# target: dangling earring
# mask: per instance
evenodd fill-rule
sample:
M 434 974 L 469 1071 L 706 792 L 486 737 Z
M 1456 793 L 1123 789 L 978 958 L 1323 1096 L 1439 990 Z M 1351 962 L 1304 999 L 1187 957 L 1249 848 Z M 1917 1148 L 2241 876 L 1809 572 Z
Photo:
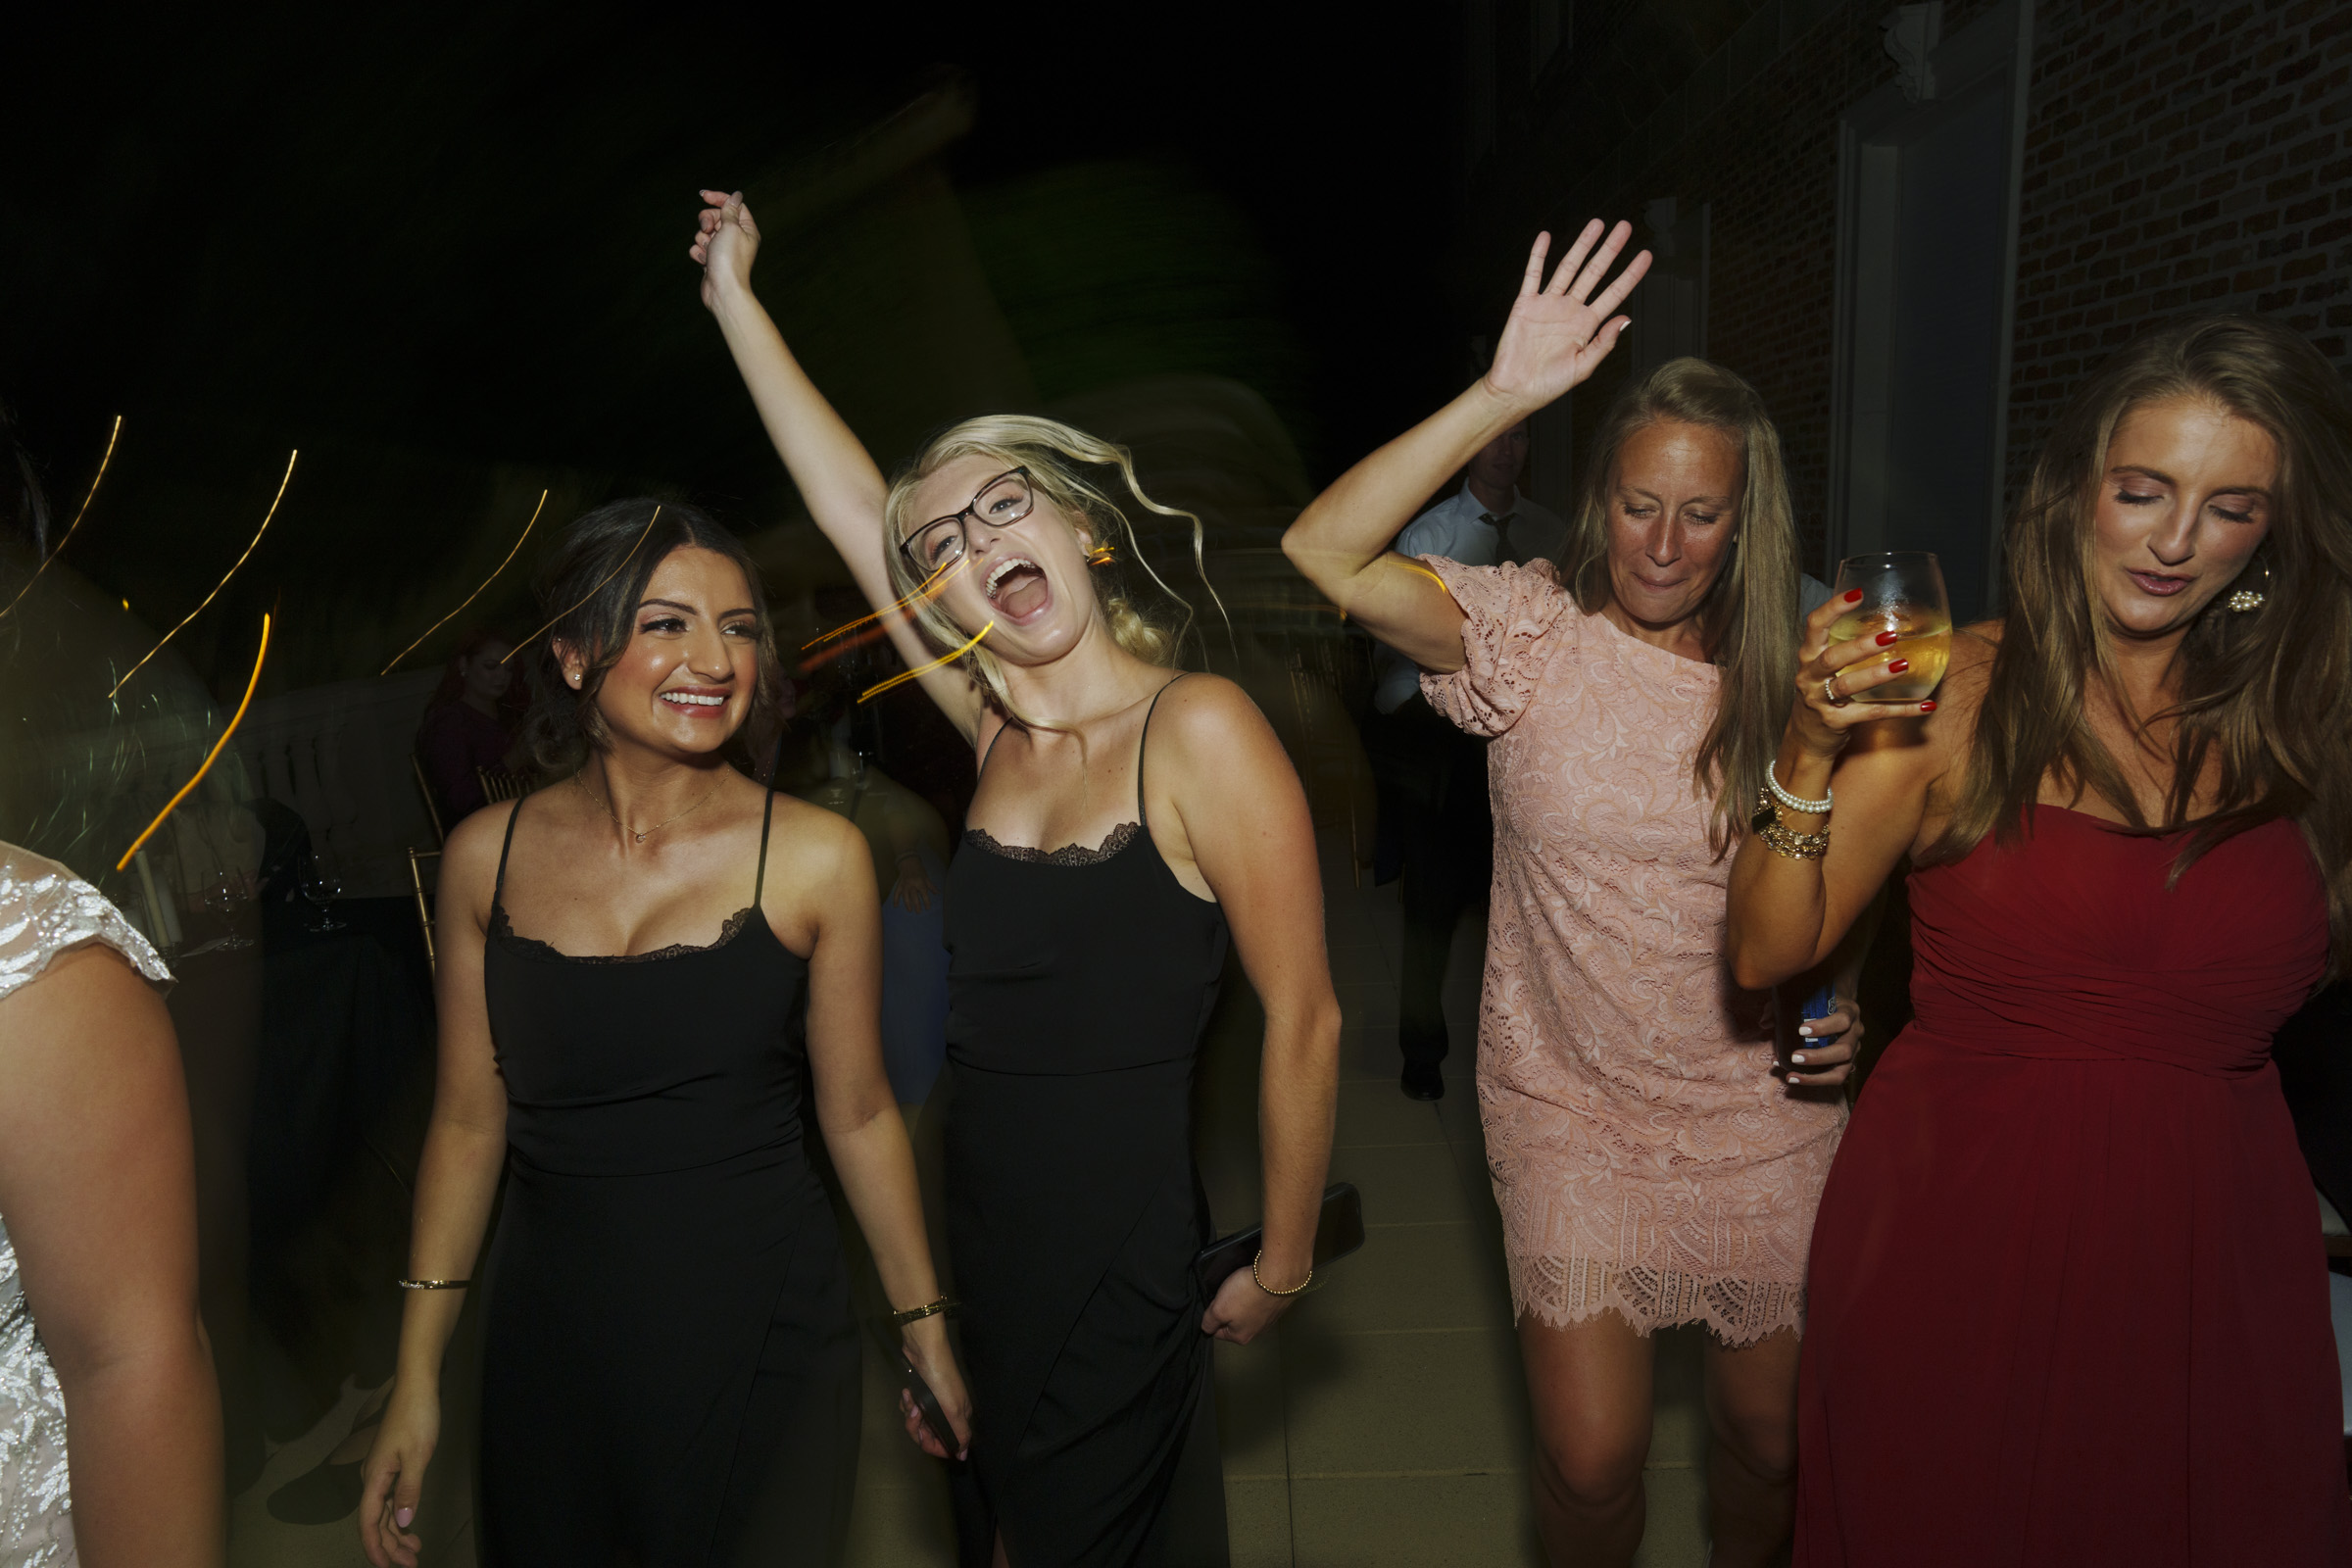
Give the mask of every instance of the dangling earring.
M 2267 560 L 2263 563 L 2264 573 L 2262 586 L 2260 590 L 2240 588 L 2230 594 L 2225 602 L 2225 609 L 2234 612 L 2249 612 L 2261 609 L 2266 602 L 2271 579 L 2271 567 Z

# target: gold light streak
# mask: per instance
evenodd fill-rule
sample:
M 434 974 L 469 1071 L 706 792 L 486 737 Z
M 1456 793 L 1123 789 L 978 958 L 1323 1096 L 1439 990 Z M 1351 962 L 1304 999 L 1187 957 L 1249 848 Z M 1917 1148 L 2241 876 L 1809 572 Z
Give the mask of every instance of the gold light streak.
M 801 647 L 803 652 L 880 620 L 891 613 L 910 609 L 916 602 L 934 600 L 953 576 L 970 564 L 971 557 L 959 557 L 957 561 L 940 568 L 915 589 L 887 608 L 821 634 Z
M 981 630 L 957 648 L 925 664 L 907 669 L 881 682 L 862 693 L 858 701 L 861 704 L 907 681 L 912 680 L 954 662 L 972 650 L 997 622 L 992 618 Z
M 47 566 L 63 550 L 82 521 L 103 478 L 118 439 L 122 416 L 119 415 L 114 419 L 108 442 L 96 474 L 75 517 L 56 546 L 37 565 L 24 585 L 7 607 L 0 609 L 0 618 L 13 612 Z
M 123 854 L 115 868 L 119 872 L 125 870 L 139 851 L 182 801 L 194 790 L 220 758 L 241 722 L 253 699 L 267 655 L 270 628 L 270 615 L 266 612 L 263 616 L 261 642 L 245 693 L 227 725 L 193 776 L 172 798 L 154 819 Z
M 227 572 L 198 606 L 169 632 L 119 680 L 109 694 L 110 701 L 120 693 L 123 686 L 182 629 L 208 607 L 251 555 L 270 525 L 287 488 L 298 458 L 298 448 L 290 452 L 288 466 L 270 506 L 253 539 Z
M 812 671 L 833 661 L 881 638 L 886 634 L 886 627 L 872 626 L 842 639 L 812 655 L 804 654 L 800 662 L 800 668 L 805 673 Z
M 662 508 L 658 504 L 645 528 L 622 561 L 579 600 L 515 644 L 499 662 L 503 664 L 591 599 L 627 565 L 650 533 Z
M 544 508 L 550 492 L 544 488 L 539 502 L 525 527 L 509 554 L 483 582 L 455 609 L 427 629 L 390 661 L 379 673 L 379 677 L 390 673 L 400 661 L 472 603 L 504 570 L 519 551 Z

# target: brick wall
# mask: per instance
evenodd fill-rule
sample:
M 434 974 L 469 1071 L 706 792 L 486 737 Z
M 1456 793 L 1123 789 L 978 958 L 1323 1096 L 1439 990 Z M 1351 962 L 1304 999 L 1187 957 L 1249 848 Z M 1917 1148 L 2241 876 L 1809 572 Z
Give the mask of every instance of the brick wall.
M 2242 309 L 2286 320 L 2352 374 L 2352 7 L 2339 0 L 2260 0 L 2237 4 L 2058 0 L 2043 9 L 2028 128 L 2012 395 L 2010 482 L 2017 485 L 2066 397 L 2107 352 L 2152 321 L 2184 313 Z
M 2010 483 L 2017 484 L 2062 401 L 2107 351 L 2152 320 L 2190 310 L 2247 309 L 2289 320 L 2352 374 L 2352 0 L 2041 0 L 2028 126 L 2010 432 Z M 1538 226 L 1572 230 L 1590 216 L 1640 218 L 1643 202 L 1664 195 L 1712 203 L 1708 352 L 1758 385 L 1781 426 L 1807 557 L 1821 563 L 1829 479 L 1838 114 L 1895 75 L 1878 25 L 1890 0 L 1855 0 L 1814 23 L 1735 91 L 1691 103 L 1683 134 L 1635 175 L 1603 191 L 1585 172 L 1607 148 L 1531 142 L 1508 150 L 1472 190 L 1476 220 L 1463 259 L 1474 329 L 1493 331 L 1519 274 L 1516 253 Z M 1576 429 L 1587 436 L 1626 372 L 1614 364 L 1576 395 Z M 1987 9 L 1991 0 L 1957 0 L 1945 7 L 1944 37 L 1953 36 Z

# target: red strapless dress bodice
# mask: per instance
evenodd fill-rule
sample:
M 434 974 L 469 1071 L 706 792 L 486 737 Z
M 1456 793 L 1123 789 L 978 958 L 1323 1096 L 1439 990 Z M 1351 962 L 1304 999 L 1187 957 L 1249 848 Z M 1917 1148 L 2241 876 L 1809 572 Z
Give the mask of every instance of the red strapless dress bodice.
M 2043 807 L 2021 839 L 1911 876 L 1916 1022 L 1890 1045 L 1860 1099 L 1826 1189 L 1813 1240 L 1801 1393 L 1798 1562 L 1820 1568 L 2352 1563 L 2336 1368 L 2315 1198 L 2269 1058 L 2271 1036 L 2310 994 L 2327 962 L 2327 909 L 2320 880 L 2296 827 L 2277 821 L 2222 844 L 2166 886 L 2180 840 L 2128 834 L 2082 814 Z

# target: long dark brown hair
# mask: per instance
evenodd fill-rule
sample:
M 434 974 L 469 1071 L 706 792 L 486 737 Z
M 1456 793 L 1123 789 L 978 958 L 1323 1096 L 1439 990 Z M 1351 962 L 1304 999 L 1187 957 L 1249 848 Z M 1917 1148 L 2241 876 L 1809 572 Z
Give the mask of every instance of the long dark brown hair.
M 1797 545 L 1779 435 L 1758 393 L 1739 375 L 1706 360 L 1680 358 L 1666 362 L 1618 395 L 1594 438 L 1560 560 L 1561 579 L 1583 613 L 1597 613 L 1612 598 L 1608 566 L 1608 514 L 1619 450 L 1637 430 L 1665 418 L 1720 430 L 1740 445 L 1744 478 L 1727 560 L 1700 611 L 1702 637 L 1720 673 L 1716 712 L 1693 758 L 1692 792 L 1715 801 L 1708 839 L 1718 858 L 1728 851 L 1751 812 L 1767 769 L 1778 752 L 1791 705 L 1800 636 Z
M 527 660 L 533 700 L 523 722 L 523 745 L 543 776 L 556 779 L 578 768 L 610 740 L 595 701 L 603 680 L 634 636 L 634 617 L 655 570 L 675 550 L 698 547 L 724 556 L 742 568 L 759 627 L 757 675 L 749 718 L 728 744 L 727 757 L 748 772 L 765 764 L 765 747 L 775 739 L 782 676 L 759 568 L 734 535 L 690 504 L 640 498 L 610 503 L 582 515 L 565 530 L 536 586 L 543 615 L 554 619 L 514 657 Z M 587 667 L 576 691 L 566 681 L 556 650 L 559 642 L 584 654 Z
M 2352 936 L 2347 869 L 2352 863 L 2352 400 L 2334 368 L 2295 331 L 2260 318 L 2230 314 L 2156 328 L 2118 351 L 2082 385 L 2044 445 L 2005 535 L 2005 611 L 1970 758 L 1947 826 L 1924 859 L 1946 862 L 1966 855 L 1989 833 L 2011 842 L 2023 828 L 2044 778 L 2110 804 L 2134 829 L 2158 834 L 2190 830 L 2173 869 L 2174 878 L 2221 840 L 2276 817 L 2300 824 L 2328 886 L 2332 953 L 2339 965 Z M 2182 399 L 2201 399 L 2264 429 L 2278 453 L 2268 533 L 2238 580 L 2263 594 L 2259 610 L 2233 612 L 2217 593 L 2180 644 L 2180 700 L 2161 713 L 2124 715 L 2140 729 L 2177 717 L 2173 778 L 2161 821 L 2148 822 L 2120 765 L 2089 728 L 2085 700 L 2094 680 L 2120 699 L 2110 631 L 2088 569 L 2095 513 L 2115 429 L 2135 407 Z M 2214 810 L 2190 817 L 2198 782 L 2214 760 L 2221 775 Z

